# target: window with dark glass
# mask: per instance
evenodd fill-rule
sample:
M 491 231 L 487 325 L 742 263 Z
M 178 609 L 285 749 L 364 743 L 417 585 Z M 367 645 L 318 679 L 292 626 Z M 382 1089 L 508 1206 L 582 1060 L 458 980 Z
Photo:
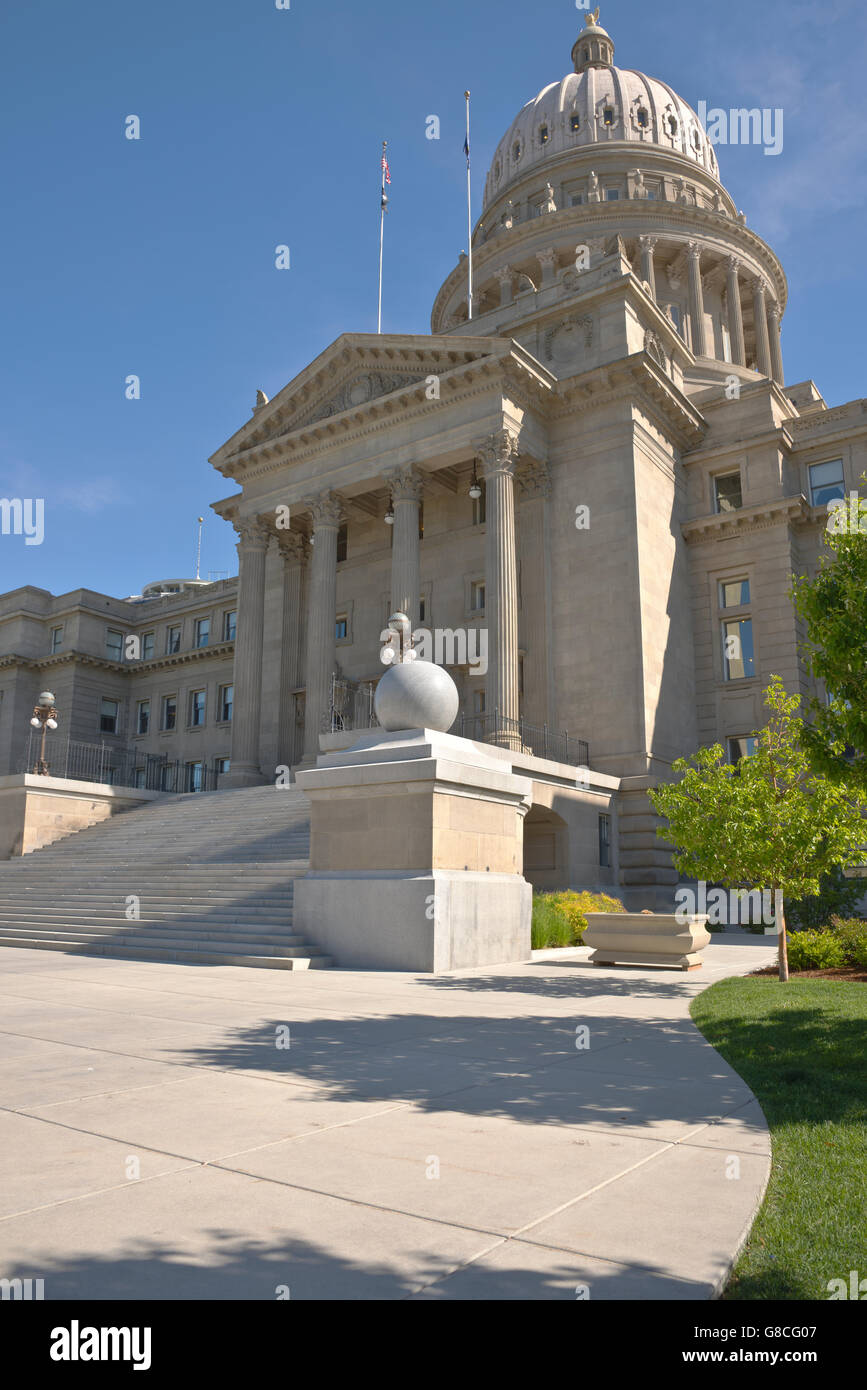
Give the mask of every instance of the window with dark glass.
M 348 620 L 346 615 L 340 615 L 336 618 L 335 625 L 335 640 L 341 640 L 346 639 L 348 635 Z
M 615 112 L 613 107 L 608 106 L 603 109 L 603 122 L 605 126 L 613 126 L 615 119 Z
M 540 128 L 539 137 L 540 144 L 544 144 L 548 142 L 549 136 L 549 129 L 547 125 L 544 125 Z
M 572 114 L 570 118 L 570 127 L 573 132 L 580 130 L 580 117 L 576 114 Z
M 236 637 L 236 633 L 237 613 L 235 609 L 224 613 L 223 618 L 223 641 L 234 641 Z
M 150 704 L 149 700 L 138 701 L 137 712 L 137 732 L 140 736 L 149 733 Z
M 743 506 L 741 476 L 739 471 L 716 476 L 714 480 L 714 487 L 715 509 L 717 513 L 731 512 L 739 509 Z
M 155 654 L 155 633 L 151 631 L 143 634 L 142 641 L 142 660 L 148 660 L 153 659 Z
M 647 129 L 650 123 L 649 117 L 649 113 L 646 108 L 639 108 L 637 115 L 637 122 L 640 128 Z
M 234 691 L 233 685 L 225 685 L 220 687 L 219 692 L 219 713 L 218 717 L 221 722 L 230 722 L 232 718 Z
M 198 727 L 203 725 L 205 721 L 205 707 L 206 697 L 204 689 L 191 692 L 190 701 L 190 725 L 194 727 Z
M 175 696 L 166 696 L 163 701 L 163 715 L 162 726 L 163 730 L 174 730 L 176 726 L 177 712 L 177 700 Z
M 200 618 L 195 621 L 194 638 L 194 644 L 196 648 L 203 648 L 208 646 L 210 633 L 210 618 Z
M 119 631 L 111 629 L 107 629 L 106 634 L 106 655 L 113 660 L 122 660 L 123 650 L 123 634 Z
M 722 622 L 724 672 L 726 681 L 730 681 L 752 677 L 755 672 L 752 620 L 748 618 L 733 619 Z
M 728 738 L 729 762 L 735 764 L 743 758 L 752 756 L 755 752 L 757 745 L 757 738 L 753 736 L 737 736 Z
M 610 853 L 611 843 L 611 817 L 606 814 L 600 814 L 598 818 L 599 867 L 610 867 L 611 863 Z
M 166 645 L 166 654 L 172 654 L 180 651 L 181 637 L 181 626 L 170 626 L 167 628 Z
M 119 703 L 115 700 L 102 697 L 100 711 L 100 732 L 113 734 L 117 733 L 118 723 Z
M 842 459 L 813 465 L 809 469 L 811 504 L 815 506 L 824 506 L 830 501 L 845 498 L 845 491 Z

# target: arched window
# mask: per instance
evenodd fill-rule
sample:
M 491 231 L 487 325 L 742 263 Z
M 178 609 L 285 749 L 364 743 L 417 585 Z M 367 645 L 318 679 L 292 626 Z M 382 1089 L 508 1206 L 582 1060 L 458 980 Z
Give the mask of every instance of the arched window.
M 512 153 L 513 160 L 518 161 L 521 156 L 521 144 L 519 140 L 514 142 Z
M 539 142 L 543 145 L 549 141 L 549 129 L 546 123 L 540 127 L 539 136 Z
M 573 132 L 577 132 L 580 128 L 580 119 L 579 114 L 573 113 L 570 118 L 570 127 Z
M 603 119 L 604 125 L 609 127 L 614 125 L 615 117 L 615 112 L 613 106 L 606 106 L 603 111 Z
M 676 136 L 678 131 L 677 120 L 672 114 L 668 118 L 668 128 L 670 136 Z
M 637 122 L 639 127 L 643 129 L 649 128 L 650 121 L 648 109 L 641 107 L 637 113 Z

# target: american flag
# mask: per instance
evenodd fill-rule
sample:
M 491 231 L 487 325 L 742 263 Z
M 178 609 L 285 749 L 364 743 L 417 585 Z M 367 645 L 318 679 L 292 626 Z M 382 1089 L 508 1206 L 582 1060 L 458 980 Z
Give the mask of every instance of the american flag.
M 382 169 L 384 176 L 385 183 L 389 185 L 391 182 L 389 164 L 386 156 L 383 154 L 382 161 Z

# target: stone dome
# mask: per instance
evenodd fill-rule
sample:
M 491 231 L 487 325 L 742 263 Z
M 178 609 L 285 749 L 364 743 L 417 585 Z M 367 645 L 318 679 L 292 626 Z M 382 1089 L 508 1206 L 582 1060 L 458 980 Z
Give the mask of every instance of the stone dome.
M 555 158 L 588 147 L 588 152 L 626 145 L 633 147 L 635 162 L 640 162 L 640 148 L 651 146 L 694 162 L 716 179 L 720 178 L 714 150 L 694 110 L 665 83 L 635 70 L 618 68 L 611 63 L 615 46 L 604 29 L 591 18 L 571 50 L 575 69 L 558 82 L 551 83 L 521 109 L 497 148 L 485 183 L 484 208 L 488 207 L 514 183 L 534 169 Z

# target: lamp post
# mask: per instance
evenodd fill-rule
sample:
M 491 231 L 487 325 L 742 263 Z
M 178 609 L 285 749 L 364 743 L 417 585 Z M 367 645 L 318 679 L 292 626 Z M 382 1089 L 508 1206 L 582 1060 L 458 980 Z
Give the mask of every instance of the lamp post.
M 40 753 L 39 759 L 33 770 L 35 775 L 49 775 L 49 766 L 45 758 L 46 740 L 46 734 L 49 729 L 54 730 L 58 727 L 57 710 L 54 705 L 55 697 L 52 692 L 44 691 L 39 696 L 33 711 L 33 716 L 30 721 L 32 727 L 42 730 Z

